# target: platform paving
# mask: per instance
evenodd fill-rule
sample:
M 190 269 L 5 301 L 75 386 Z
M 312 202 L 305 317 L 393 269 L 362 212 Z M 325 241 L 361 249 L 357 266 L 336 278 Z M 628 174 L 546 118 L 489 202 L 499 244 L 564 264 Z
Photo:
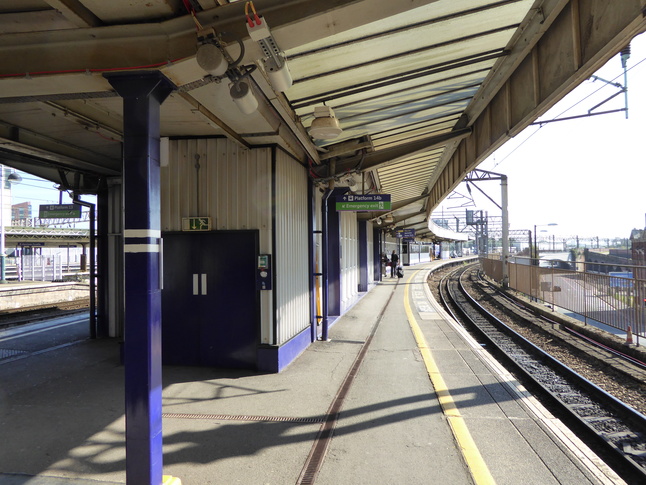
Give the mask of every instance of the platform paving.
M 328 409 L 366 339 L 375 327 L 374 336 L 345 401 L 325 459 L 315 483 L 320 485 L 357 484 L 469 484 L 474 482 L 436 395 L 405 311 L 405 298 L 410 298 L 412 312 L 455 402 L 493 478 L 497 484 L 587 484 L 622 483 L 554 419 L 457 326 L 450 323 L 444 313 L 429 301 L 424 279 L 426 265 L 408 269 L 403 280 L 387 280 L 365 295 L 330 329 L 330 342 L 317 341 L 279 375 L 205 368 L 163 367 L 164 473 L 181 479 L 183 485 L 236 484 L 281 485 L 296 483 Z M 0 365 L 0 428 L 3 434 L 0 449 L 0 485 L 80 485 L 125 483 L 124 369 L 119 362 L 118 342 L 111 340 L 84 340 L 72 345 Z M 0 336 L 0 347 L 11 345 Z M 381 313 L 394 290 L 390 305 Z

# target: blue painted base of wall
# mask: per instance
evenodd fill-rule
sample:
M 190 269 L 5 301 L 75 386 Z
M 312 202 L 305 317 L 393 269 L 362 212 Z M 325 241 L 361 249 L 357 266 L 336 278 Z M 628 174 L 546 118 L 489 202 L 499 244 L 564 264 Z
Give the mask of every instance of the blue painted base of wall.
M 266 372 L 276 373 L 280 372 L 301 354 L 311 343 L 311 331 L 309 327 L 281 346 L 271 346 L 267 345 L 259 347 L 257 353 L 257 363 L 259 371 Z

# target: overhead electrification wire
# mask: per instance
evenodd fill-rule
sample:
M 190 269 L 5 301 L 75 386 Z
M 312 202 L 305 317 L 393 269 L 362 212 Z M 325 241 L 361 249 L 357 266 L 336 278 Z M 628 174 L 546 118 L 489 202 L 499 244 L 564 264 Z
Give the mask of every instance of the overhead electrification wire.
M 524 140 L 520 143 L 510 152 L 504 157 L 493 165 L 493 168 L 495 168 L 508 158 L 517 150 L 522 146 L 528 141 L 543 128 L 543 125 L 539 125 L 537 129 Z M 560 113 L 554 118 L 557 119 L 590 97 L 597 93 L 601 90 L 608 87 L 608 85 L 602 85 L 597 89 Z M 646 57 L 635 64 L 626 71 L 629 72 L 644 62 L 646 59 Z M 610 81 L 613 82 L 623 76 L 623 72 L 614 78 Z

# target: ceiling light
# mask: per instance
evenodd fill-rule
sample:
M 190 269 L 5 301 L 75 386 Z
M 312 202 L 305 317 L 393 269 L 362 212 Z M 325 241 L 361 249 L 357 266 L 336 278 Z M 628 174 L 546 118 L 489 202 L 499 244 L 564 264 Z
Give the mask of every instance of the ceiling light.
M 284 92 L 292 86 L 293 80 L 285 59 L 281 55 L 277 59 L 283 63 L 279 64 L 274 57 L 265 60 L 264 65 L 272 86 L 276 92 Z
M 252 40 L 258 43 L 262 50 L 264 57 L 263 61 L 266 72 L 273 88 L 277 92 L 284 92 L 292 86 L 293 81 L 287 65 L 284 53 L 280 50 L 276 41 L 272 34 L 265 18 L 256 12 L 252 2 L 247 2 L 245 5 L 246 24 L 248 32 Z
M 323 140 L 334 139 L 338 137 L 342 132 L 338 119 L 335 116 L 332 108 L 325 106 L 316 106 L 314 113 L 315 118 L 313 121 L 309 129 L 310 135 L 314 138 Z
M 201 68 L 210 74 L 218 77 L 223 76 L 230 66 L 219 48 L 215 45 L 211 43 L 204 43 L 199 46 L 196 55 L 196 61 Z
M 11 172 L 7 178 L 8 181 L 14 183 L 19 183 L 23 180 L 19 173 L 15 173 L 17 172 Z
M 230 88 L 230 95 L 242 113 L 247 114 L 251 114 L 257 110 L 258 106 L 258 102 L 251 89 L 248 83 L 244 81 L 239 81 L 232 84 Z

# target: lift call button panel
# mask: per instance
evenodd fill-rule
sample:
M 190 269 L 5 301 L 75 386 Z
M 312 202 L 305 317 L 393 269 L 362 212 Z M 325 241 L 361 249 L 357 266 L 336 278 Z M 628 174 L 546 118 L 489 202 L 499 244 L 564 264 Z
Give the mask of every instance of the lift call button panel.
M 258 260 L 256 276 L 257 290 L 271 290 L 272 288 L 271 255 L 267 254 L 262 254 L 258 256 Z

